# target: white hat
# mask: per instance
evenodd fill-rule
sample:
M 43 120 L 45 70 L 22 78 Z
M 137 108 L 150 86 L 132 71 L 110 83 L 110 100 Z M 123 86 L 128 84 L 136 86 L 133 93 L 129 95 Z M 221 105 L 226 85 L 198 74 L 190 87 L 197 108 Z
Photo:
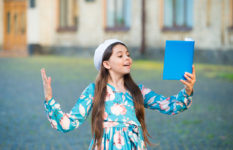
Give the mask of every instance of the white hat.
M 123 44 L 124 44 L 123 42 L 117 39 L 110 39 L 106 40 L 98 46 L 96 50 L 95 49 L 94 60 L 94 64 L 97 70 L 99 71 L 101 66 L 102 60 L 103 55 L 106 49 L 111 45 L 115 43 L 119 42 Z

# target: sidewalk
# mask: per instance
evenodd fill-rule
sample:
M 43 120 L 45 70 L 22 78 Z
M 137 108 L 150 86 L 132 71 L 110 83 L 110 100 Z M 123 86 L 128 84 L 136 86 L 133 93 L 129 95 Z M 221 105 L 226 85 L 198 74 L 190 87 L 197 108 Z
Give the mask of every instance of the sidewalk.
M 7 150 L 14 150 L 18 149 L 29 150 L 87 150 L 91 139 L 91 124 L 90 115 L 84 123 L 79 128 L 67 133 L 61 133 L 52 128 L 44 111 L 42 81 L 40 73 L 40 68 L 45 67 L 48 75 L 52 77 L 53 94 L 55 98 L 60 104 L 63 112 L 69 112 L 74 105 L 83 90 L 90 82 L 94 82 L 97 73 L 92 63 L 92 59 L 88 59 L 48 56 L 50 57 L 28 57 L 24 59 L 19 58 L 11 59 L 5 58 L 0 60 L 0 119 L 0 149 Z M 173 116 L 165 115 L 153 110 L 146 109 L 146 121 L 148 130 L 152 138 L 150 141 L 155 144 L 160 144 L 156 147 L 149 147 L 148 150 L 206 150 L 233 149 L 233 130 L 232 126 L 233 122 L 232 118 L 233 114 L 232 106 L 233 106 L 232 94 L 233 88 L 233 82 L 227 80 L 203 76 L 203 74 L 200 70 L 201 66 L 196 65 L 197 76 L 197 80 L 194 91 L 193 101 L 191 107 L 178 115 Z M 135 70 L 132 71 L 132 76 L 137 83 L 140 83 L 160 94 L 167 96 L 175 95 L 184 86 L 177 81 L 165 81 L 161 79 L 161 70 L 152 69 L 135 66 Z M 139 64 L 136 60 L 133 65 Z M 143 63 L 141 66 L 150 64 Z M 160 63 L 157 67 L 161 67 Z

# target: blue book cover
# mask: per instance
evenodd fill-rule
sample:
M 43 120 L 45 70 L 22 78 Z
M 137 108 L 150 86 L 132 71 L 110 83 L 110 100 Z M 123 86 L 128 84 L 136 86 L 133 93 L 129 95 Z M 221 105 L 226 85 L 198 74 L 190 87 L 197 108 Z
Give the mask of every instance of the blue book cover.
M 179 80 L 181 79 L 186 80 L 186 78 L 184 76 L 185 72 L 188 72 L 192 74 L 192 68 L 194 52 L 194 41 L 172 41 L 168 40 L 166 41 L 165 50 L 164 61 L 163 76 L 163 80 Z

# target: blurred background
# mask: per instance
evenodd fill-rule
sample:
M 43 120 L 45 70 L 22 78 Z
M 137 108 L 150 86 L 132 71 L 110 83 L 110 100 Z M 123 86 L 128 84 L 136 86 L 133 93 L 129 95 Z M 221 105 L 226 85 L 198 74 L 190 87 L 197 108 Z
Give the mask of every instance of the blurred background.
M 0 149 L 33 149 L 88 149 L 91 138 L 90 115 L 85 123 L 73 132 L 61 133 L 52 128 L 47 119 L 43 106 L 44 98 L 40 69 L 44 67 L 48 75 L 52 77 L 53 96 L 61 105 L 63 112 L 69 112 L 85 87 L 96 78 L 97 72 L 93 64 L 93 57 L 96 47 L 105 40 L 111 38 L 116 38 L 125 42 L 128 47 L 134 61 L 131 73 L 136 83 L 141 83 L 166 97 L 176 94 L 183 88 L 183 84 L 178 81 L 162 80 L 165 40 L 183 40 L 187 38 L 195 39 L 194 63 L 196 70 L 197 79 L 194 89 L 193 104 L 187 111 L 174 116 L 165 115 L 152 110 L 146 110 L 146 118 L 148 130 L 152 137 L 151 141 L 158 145 L 147 149 L 165 150 L 174 149 L 233 149 L 233 69 L 233 0 L 51 0 L 47 1 L 41 0 L 0 0 L 0 119 Z

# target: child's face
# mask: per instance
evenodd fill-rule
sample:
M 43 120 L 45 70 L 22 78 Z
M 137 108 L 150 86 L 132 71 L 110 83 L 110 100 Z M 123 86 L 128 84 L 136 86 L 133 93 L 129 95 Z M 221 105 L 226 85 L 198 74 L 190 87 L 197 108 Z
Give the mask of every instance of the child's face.
M 126 47 L 120 44 L 118 44 L 114 46 L 111 57 L 109 59 L 106 64 L 108 65 L 106 65 L 109 70 L 110 71 L 115 72 L 115 73 L 123 75 L 126 74 L 130 73 L 130 71 L 132 64 L 132 60 L 128 51 Z

